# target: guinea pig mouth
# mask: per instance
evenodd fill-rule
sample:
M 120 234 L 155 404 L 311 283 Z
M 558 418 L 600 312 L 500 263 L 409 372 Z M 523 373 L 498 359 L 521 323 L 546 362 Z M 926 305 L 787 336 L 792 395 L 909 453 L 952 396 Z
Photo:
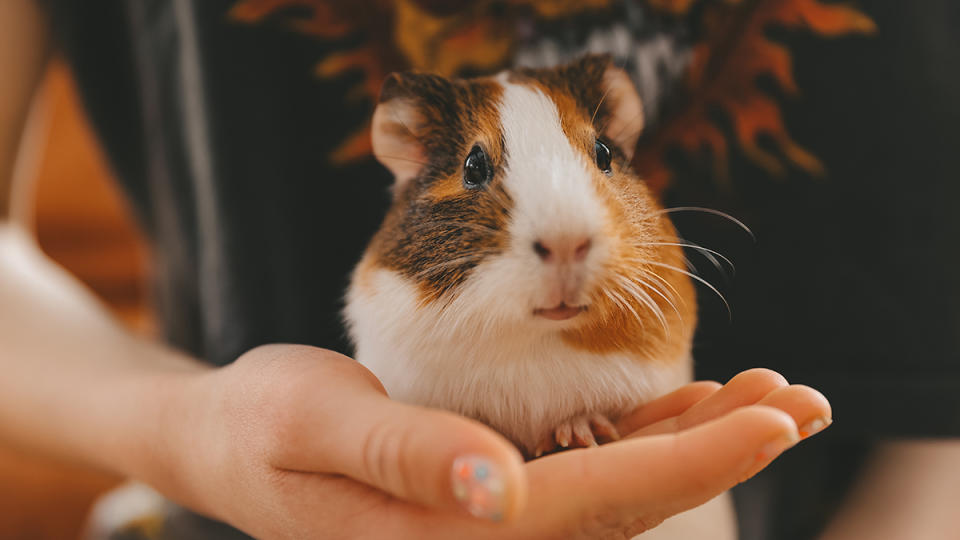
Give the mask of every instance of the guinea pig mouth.
M 582 312 L 586 310 L 586 306 L 568 306 L 564 303 L 562 303 L 552 308 L 538 308 L 534 310 L 534 315 L 557 321 L 570 319 Z

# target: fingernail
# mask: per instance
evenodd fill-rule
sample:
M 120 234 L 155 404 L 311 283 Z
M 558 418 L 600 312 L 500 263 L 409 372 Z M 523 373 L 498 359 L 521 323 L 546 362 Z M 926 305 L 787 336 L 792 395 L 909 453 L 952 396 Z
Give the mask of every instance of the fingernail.
M 800 440 L 798 433 L 792 431 L 783 434 L 777 437 L 763 445 L 754 457 L 752 463 L 747 469 L 746 473 L 741 480 L 742 482 L 748 479 L 764 468 L 769 462 L 794 445 Z
M 495 464 L 485 457 L 473 455 L 456 458 L 453 464 L 451 475 L 453 493 L 457 501 L 471 514 L 476 517 L 493 521 L 502 521 L 506 502 L 504 481 L 501 472 Z
M 827 427 L 832 423 L 832 419 L 825 417 L 818 417 L 803 425 L 799 430 L 800 437 L 805 439 L 821 431 Z
M 800 439 L 798 433 L 792 431 L 784 434 L 765 444 L 757 454 L 756 459 L 759 463 L 769 461 L 781 454 L 781 453 L 795 445 Z

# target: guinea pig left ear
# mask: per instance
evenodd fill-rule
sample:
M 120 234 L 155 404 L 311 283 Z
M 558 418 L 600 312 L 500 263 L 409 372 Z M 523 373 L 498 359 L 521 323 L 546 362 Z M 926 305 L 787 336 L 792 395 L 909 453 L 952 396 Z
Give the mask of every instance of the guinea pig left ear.
M 605 113 L 601 123 L 603 130 L 601 136 L 621 150 L 629 160 L 633 155 L 640 135 L 644 126 L 644 114 L 642 102 L 632 81 L 626 71 L 611 64 L 607 66 L 602 76 L 603 98 L 601 105 Z
M 419 174 L 426 162 L 425 151 L 421 140 L 426 120 L 419 108 L 418 99 L 409 92 L 409 85 L 402 74 L 392 73 L 387 78 L 382 86 L 380 100 L 373 115 L 371 135 L 373 153 L 380 163 L 394 174 L 397 187 Z

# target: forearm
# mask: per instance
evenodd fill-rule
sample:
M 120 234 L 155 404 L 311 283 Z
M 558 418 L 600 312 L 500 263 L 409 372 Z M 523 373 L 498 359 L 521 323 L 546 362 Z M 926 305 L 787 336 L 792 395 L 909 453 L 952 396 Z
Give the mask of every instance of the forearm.
M 151 478 L 165 476 L 164 463 L 169 463 L 166 445 L 174 445 L 169 427 L 176 421 L 188 421 L 186 392 L 197 375 L 209 369 L 187 356 L 129 335 L 82 285 L 40 253 L 33 241 L 16 227 L 0 223 L 0 406 L 0 439 L 15 445 L 100 467 L 120 474 Z

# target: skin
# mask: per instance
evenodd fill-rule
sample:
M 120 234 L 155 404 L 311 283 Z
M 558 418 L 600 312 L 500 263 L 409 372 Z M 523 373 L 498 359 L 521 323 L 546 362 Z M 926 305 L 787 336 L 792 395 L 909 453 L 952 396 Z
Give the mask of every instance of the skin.
M 724 386 L 710 382 L 692 383 L 626 416 L 618 427 L 626 439 L 596 448 L 564 452 L 524 464 L 515 448 L 488 427 L 450 413 L 400 404 L 389 399 L 374 376 L 356 362 L 331 351 L 295 345 L 271 345 L 252 350 L 227 367 L 214 368 L 178 351 L 130 335 L 76 280 L 43 255 L 25 229 L 14 221 L 0 219 L 0 396 L 0 442 L 143 480 L 174 500 L 261 538 L 373 538 L 390 529 L 393 538 L 531 538 L 626 537 L 654 526 L 670 516 L 700 504 L 755 474 L 798 438 L 798 424 L 832 415 L 826 399 L 813 389 L 790 385 L 767 369 L 744 372 Z M 22 55 L 0 55 L 0 114 L 3 143 L 14 146 L 43 62 L 46 40 L 43 19 L 30 1 L 9 0 L 0 4 L 0 50 L 22 51 Z M 448 473 L 455 457 L 468 454 L 486 456 L 502 472 L 509 500 L 504 524 L 469 517 L 455 502 Z M 4 217 L 11 204 L 13 159 L 0 153 L 0 191 Z

